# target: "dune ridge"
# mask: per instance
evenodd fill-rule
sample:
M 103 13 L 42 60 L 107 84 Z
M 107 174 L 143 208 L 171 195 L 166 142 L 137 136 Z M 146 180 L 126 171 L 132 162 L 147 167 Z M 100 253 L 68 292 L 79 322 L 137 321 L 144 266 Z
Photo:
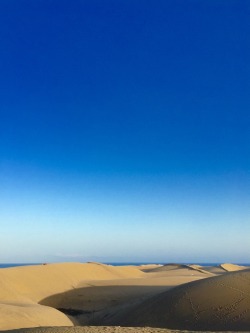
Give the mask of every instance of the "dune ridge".
M 22 297 L 37 302 L 46 297 L 52 294 L 62 292 L 74 288 L 83 280 L 98 280 L 115 279 L 130 277 L 140 277 L 144 274 L 140 270 L 134 267 L 116 267 L 102 264 L 90 263 L 85 264 L 77 263 L 59 263 L 53 264 L 32 266 L 28 266 L 0 269 L 0 284 L 5 286 L 1 292 L 0 300 L 6 299 L 6 300 L 18 298 Z
M 171 264 L 167 264 L 158 266 L 153 266 L 145 270 L 145 271 L 150 272 L 165 272 L 180 269 L 187 269 L 197 271 L 206 274 L 213 275 L 213 273 L 205 269 L 206 268 L 199 265 L 191 264 L 185 264 L 169 263 Z

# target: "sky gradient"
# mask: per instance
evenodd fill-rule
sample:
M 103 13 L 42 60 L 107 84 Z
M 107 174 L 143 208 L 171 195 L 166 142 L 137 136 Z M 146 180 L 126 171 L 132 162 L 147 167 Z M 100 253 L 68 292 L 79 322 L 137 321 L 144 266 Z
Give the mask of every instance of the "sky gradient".
M 77 0 L 73 2 L 62 0 L 0 0 L 0 201 L 0 262 L 32 262 L 82 260 L 138 262 L 250 262 L 250 113 L 250 4 L 248 0 L 157 0 Z

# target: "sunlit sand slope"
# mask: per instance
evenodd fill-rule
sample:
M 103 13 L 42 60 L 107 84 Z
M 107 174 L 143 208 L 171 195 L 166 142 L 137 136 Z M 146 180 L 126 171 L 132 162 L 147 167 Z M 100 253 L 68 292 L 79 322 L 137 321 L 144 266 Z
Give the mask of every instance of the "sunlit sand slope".
M 232 330 L 236 331 L 245 330 L 250 330 L 250 270 L 228 273 L 223 275 L 197 281 L 182 285 L 144 302 L 125 315 L 120 321 L 120 325 L 131 326 L 143 326 L 162 327 L 176 329 L 199 330 L 209 331 L 216 330 Z
M 83 280 L 99 280 L 114 279 L 130 277 L 139 277 L 145 274 L 138 269 L 131 267 L 116 267 L 95 263 L 89 263 L 85 264 L 77 263 L 64 263 L 60 264 L 53 264 L 32 266 L 18 267 L 4 269 L 0 269 L 0 283 L 6 287 L 1 288 L 0 297 L 0 301 L 4 299 L 9 300 L 18 299 L 18 300 L 26 298 L 37 302 L 44 298 L 53 294 L 66 291 L 74 288 Z
M 27 327 L 46 326 L 72 326 L 73 324 L 69 318 L 62 313 L 52 308 L 35 304 L 22 303 L 12 304 L 0 304 L 0 330 L 8 329 L 13 328 Z
M 242 270 L 247 269 L 247 267 L 234 264 L 226 263 L 225 264 L 221 264 L 220 267 L 226 271 L 229 272 Z
M 138 269 L 131 267 L 115 267 L 94 263 L 85 264 L 75 263 L 65 263 L 63 264 L 54 264 L 33 266 L 19 267 L 4 269 L 0 269 L 0 330 L 24 327 L 49 326 L 65 326 L 73 325 L 72 321 L 63 313 L 53 308 L 38 304 L 43 298 L 59 293 L 74 289 L 81 281 L 95 280 L 118 279 L 130 277 L 137 278 L 145 274 Z

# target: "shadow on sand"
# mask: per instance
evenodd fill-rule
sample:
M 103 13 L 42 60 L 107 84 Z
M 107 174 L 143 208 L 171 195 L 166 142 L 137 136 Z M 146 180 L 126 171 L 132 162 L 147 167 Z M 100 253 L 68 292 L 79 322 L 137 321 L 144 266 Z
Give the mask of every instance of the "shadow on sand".
M 67 315 L 76 325 L 92 325 L 101 326 L 106 325 L 113 326 L 124 325 L 122 318 L 136 306 L 148 299 L 164 292 L 172 288 L 172 286 L 136 286 L 127 285 L 115 286 L 92 286 L 80 288 L 76 288 L 63 293 L 53 295 L 40 301 L 39 304 L 53 307 Z

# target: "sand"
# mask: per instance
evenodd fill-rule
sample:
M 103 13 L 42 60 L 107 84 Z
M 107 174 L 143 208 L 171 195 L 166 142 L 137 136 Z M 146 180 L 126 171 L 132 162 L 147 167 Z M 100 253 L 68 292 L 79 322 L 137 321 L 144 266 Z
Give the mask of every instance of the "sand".
M 136 268 L 130 267 L 123 267 L 119 268 L 95 263 L 84 264 L 76 263 L 66 263 L 62 264 L 54 264 L 19 267 L 0 269 L 0 283 L 1 287 L 0 296 L 0 330 L 24 327 L 49 326 L 66 326 L 73 325 L 73 321 L 60 311 L 53 308 L 38 304 L 43 299 L 52 295 L 66 292 L 69 290 L 74 290 L 81 281 L 86 280 L 104 280 L 111 279 L 115 280 L 133 276 L 135 279 L 145 274 Z
M 244 330 L 250 330 L 250 269 L 238 272 L 232 272 L 225 275 L 218 276 L 182 285 L 143 302 L 138 306 L 133 308 L 133 311 L 129 311 L 121 318 L 119 318 L 119 324 L 126 326 L 141 326 L 164 327 L 175 329 L 200 330 L 206 331 L 207 330 L 233 330 L 237 331 Z
M 228 263 L 224 263 L 226 264 L 221 264 L 220 267 L 226 271 L 229 272 L 243 270 L 248 268 L 246 266 L 242 266 Z
M 44 327 L 36 328 L 31 328 L 15 330 L 4 331 L 10 333 L 188 333 L 200 333 L 204 331 L 193 331 L 173 330 L 156 328 L 146 327 L 129 327 L 105 326 L 93 327 L 89 326 L 83 327 L 76 326 L 74 327 L 50 327 L 42 328 Z M 229 333 L 233 331 L 228 331 Z M 216 333 L 219 333 L 218 330 Z M 209 332 L 214 333 L 216 332 Z
M 123 266 L 117 267 L 96 263 L 64 263 L 0 269 L 0 331 L 8 330 L 21 329 L 15 332 L 39 333 L 60 332 L 70 333 L 129 332 L 174 332 L 174 330 L 196 330 L 211 331 L 226 330 L 231 331 L 250 330 L 250 270 L 244 267 L 230 264 L 223 264 L 218 267 L 207 268 L 196 265 L 185 265 L 173 264 L 161 265 Z M 128 326 L 123 328 L 118 326 Z

